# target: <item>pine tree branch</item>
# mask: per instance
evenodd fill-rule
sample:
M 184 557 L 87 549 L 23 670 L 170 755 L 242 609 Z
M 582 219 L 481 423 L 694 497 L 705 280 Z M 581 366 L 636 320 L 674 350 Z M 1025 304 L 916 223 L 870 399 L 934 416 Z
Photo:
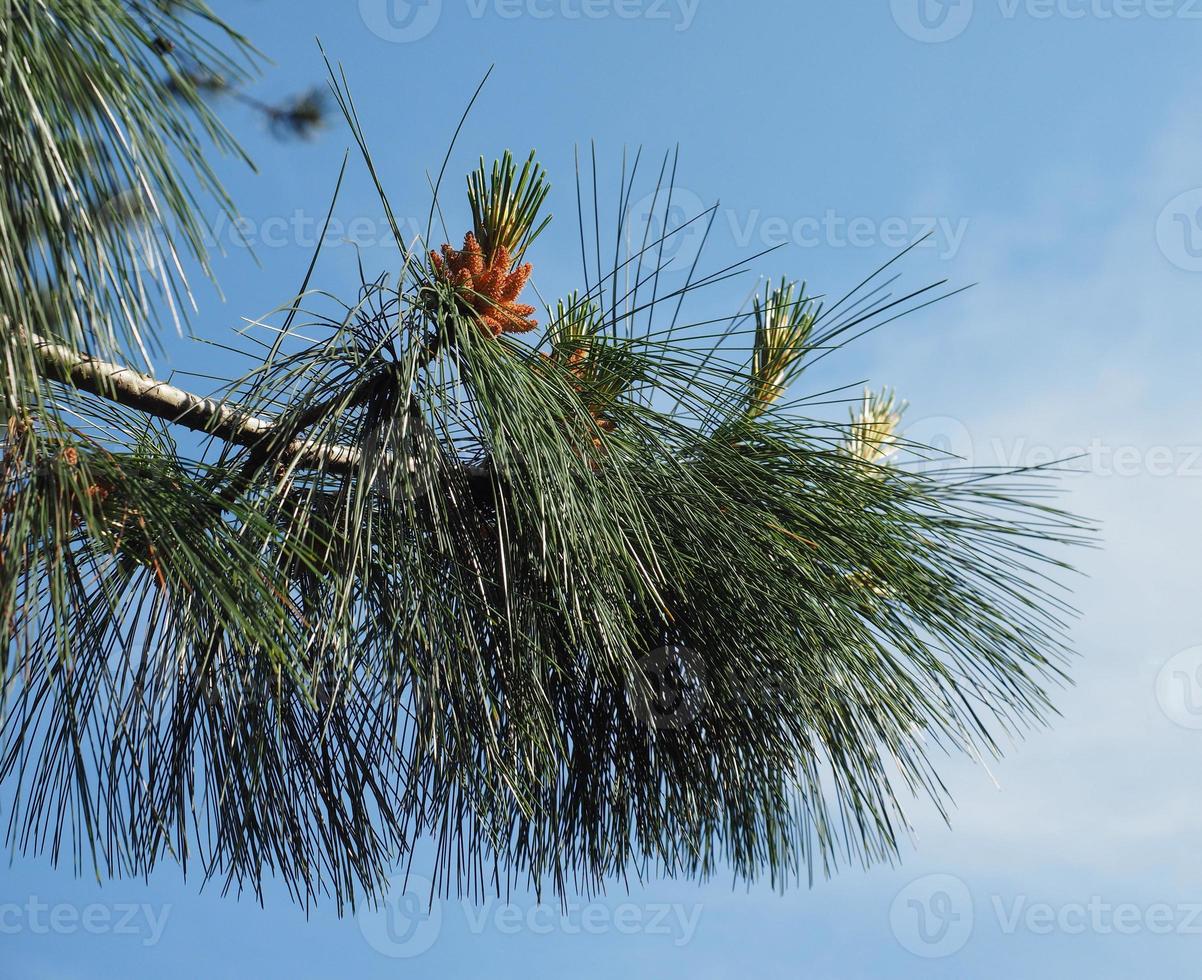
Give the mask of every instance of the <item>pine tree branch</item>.
M 238 446 L 260 449 L 278 440 L 287 442 L 280 459 L 301 468 L 316 468 L 335 473 L 354 472 L 360 467 L 364 456 L 358 447 L 328 444 L 300 437 L 300 432 L 337 408 L 353 407 L 379 380 L 369 377 L 350 395 L 339 395 L 307 408 L 297 415 L 267 420 L 241 409 L 237 404 L 198 395 L 127 367 L 83 354 L 58 343 L 28 332 L 27 339 L 40 375 L 49 380 L 68 384 L 77 389 Z M 464 474 L 470 478 L 484 476 L 484 468 L 464 466 Z

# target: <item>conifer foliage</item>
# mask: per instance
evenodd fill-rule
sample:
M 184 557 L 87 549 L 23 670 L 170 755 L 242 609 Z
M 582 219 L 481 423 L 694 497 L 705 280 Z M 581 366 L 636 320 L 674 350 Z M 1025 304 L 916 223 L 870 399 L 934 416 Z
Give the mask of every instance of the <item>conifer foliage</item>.
M 897 399 L 869 394 L 849 422 L 829 421 L 805 399 L 806 369 L 856 336 L 938 298 L 939 286 L 907 291 L 884 269 L 838 301 L 822 301 L 791 280 L 765 289 L 747 310 L 687 323 L 681 309 L 738 268 L 666 283 L 674 228 L 589 227 L 595 209 L 580 207 L 581 242 L 596 238 L 576 291 L 535 317 L 535 289 L 549 178 L 532 156 L 520 167 L 509 154 L 469 175 L 464 225 L 439 241 L 402 241 L 400 266 L 338 301 L 309 277 L 273 322 L 241 339 L 246 359 L 228 383 L 202 398 L 149 376 L 161 329 L 188 298 L 174 250 L 204 254 L 198 197 L 221 194 L 205 161 L 211 146 L 235 150 L 194 80 L 243 70 L 245 43 L 195 1 L 33 0 L 2 5 L 0 131 L 6 152 L 0 218 L 0 623 L 0 795 L 9 845 L 107 875 L 144 874 L 166 860 L 252 890 L 276 877 L 301 901 L 374 896 L 397 863 L 415 862 L 443 888 L 478 895 L 516 882 L 561 894 L 595 891 L 624 876 L 704 876 L 724 870 L 783 884 L 846 864 L 894 858 L 907 828 L 901 805 L 917 795 L 945 804 L 932 758 L 949 750 L 984 755 L 1045 716 L 1065 659 L 1059 546 L 1082 538 L 1082 523 L 1048 506 L 1043 474 L 969 471 L 952 460 L 910 468 Z M 388 214 L 394 214 L 342 75 L 330 86 Z M 672 212 L 667 158 L 652 191 L 660 215 Z M 640 166 L 624 168 L 620 197 L 631 201 Z

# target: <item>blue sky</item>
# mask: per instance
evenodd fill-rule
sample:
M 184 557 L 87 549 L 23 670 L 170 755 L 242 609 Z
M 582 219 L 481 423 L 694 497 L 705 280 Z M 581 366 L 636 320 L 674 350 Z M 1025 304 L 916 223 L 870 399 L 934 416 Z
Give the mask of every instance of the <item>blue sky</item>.
M 559 914 L 522 895 L 481 908 L 443 901 L 430 921 L 339 920 L 327 906 L 306 915 L 269 887 L 264 909 L 165 868 L 148 883 L 80 881 L 37 860 L 14 858 L 0 890 L 0 977 L 640 976 L 829 978 L 1192 975 L 1202 940 L 1202 738 L 1195 705 L 1202 702 L 1202 385 L 1202 223 L 1202 94 L 1196 74 L 1202 6 L 1189 0 L 872 0 L 849 4 L 756 0 L 430 0 L 423 6 L 383 0 L 223 0 L 215 4 L 275 61 L 253 91 L 272 99 L 323 79 L 314 37 L 343 62 L 387 190 L 403 220 L 425 221 L 428 187 L 467 99 L 490 63 L 497 66 L 448 168 L 451 227 L 461 178 L 478 156 L 536 148 L 552 176 L 555 225 L 531 256 L 548 298 L 576 284 L 577 266 L 573 151 L 595 139 L 603 175 L 616 184 L 623 152 L 643 146 L 646 190 L 664 151 L 681 145 L 681 199 L 720 204 L 704 265 L 714 269 L 782 241 L 786 246 L 694 303 L 695 318 L 730 313 L 763 276 L 795 275 L 825 293 L 850 286 L 917 233 L 933 232 L 903 263 L 909 281 L 979 285 L 825 360 L 812 385 L 892 384 L 909 400 L 908 431 L 986 465 L 1085 454 L 1064 484 L 1072 508 L 1104 522 L 1104 548 L 1079 556 L 1076 686 L 1056 697 L 1064 717 L 986 769 L 951 758 L 942 767 L 955 802 L 950 830 L 922 803 L 910 812 L 917 834 L 900 867 L 848 872 L 805 891 L 654 881 Z M 336 125 L 311 143 L 279 146 L 251 115 L 231 104 L 227 116 L 261 167 L 256 176 L 229 160 L 220 169 L 258 244 L 256 262 L 225 228 L 217 268 L 225 299 L 198 283 L 196 332 L 213 339 L 284 302 L 302 277 L 349 135 Z M 362 170 L 352 165 L 338 212 L 363 247 L 337 242 L 324 253 L 318 286 L 348 296 L 358 284 L 357 263 L 383 271 L 397 262 L 379 233 L 380 207 Z M 172 343 L 170 366 L 202 372 L 221 362 L 210 349 Z

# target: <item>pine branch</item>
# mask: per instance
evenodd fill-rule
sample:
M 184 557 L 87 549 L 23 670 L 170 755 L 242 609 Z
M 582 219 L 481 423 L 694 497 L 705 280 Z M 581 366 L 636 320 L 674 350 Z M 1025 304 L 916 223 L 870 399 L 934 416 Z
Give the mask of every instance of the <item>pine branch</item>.
M 379 380 L 372 375 L 349 393 L 338 395 L 307 408 L 295 415 L 268 420 L 243 410 L 239 405 L 198 395 L 127 367 L 86 355 L 35 334 L 26 335 L 40 373 L 47 380 L 70 384 L 74 388 L 140 411 L 191 430 L 211 435 L 231 444 L 259 450 L 287 440 L 279 460 L 289 465 L 335 473 L 357 472 L 363 461 L 363 452 L 358 447 L 326 444 L 318 440 L 302 438 L 299 433 L 336 410 L 353 407 Z M 465 476 L 472 478 L 485 476 L 484 467 L 463 466 Z
M 932 289 L 898 290 L 891 260 L 827 307 L 785 279 L 749 311 L 686 318 L 685 299 L 734 275 L 752 259 L 701 275 L 698 255 L 683 282 L 670 278 L 664 242 L 713 210 L 677 223 L 665 156 L 640 245 L 626 222 L 639 160 L 623 172 L 614 254 L 603 256 L 595 156 L 590 209 L 577 182 L 584 292 L 558 309 L 546 354 L 520 294 L 533 268 L 521 253 L 539 229 L 547 181 L 532 160 L 520 173 L 510 154 L 468 183 L 473 248 L 405 246 L 401 273 L 364 278 L 350 303 L 312 284 L 316 255 L 295 293 L 318 304 L 288 305 L 287 344 L 206 398 L 124 366 L 153 351 L 156 301 L 182 285 L 171 242 L 206 253 L 194 191 L 219 193 L 200 136 L 224 137 L 192 84 L 168 94 L 160 76 L 184 64 L 227 79 L 233 66 L 170 11 L 202 16 L 202 5 L 62 0 L 0 6 L 0 30 L 22 71 L 0 89 L 0 125 L 31 137 L 12 144 L 0 213 L 0 620 L 0 786 L 9 850 L 72 857 L 99 877 L 146 876 L 161 862 L 195 854 L 206 875 L 256 892 L 274 876 L 304 905 L 329 893 L 340 911 L 381 895 L 394 861 L 428 853 L 441 891 L 474 895 L 525 881 L 563 896 L 653 874 L 790 882 L 899 856 L 911 795 L 947 809 L 935 756 L 953 750 L 981 758 L 1049 715 L 1067 657 L 1061 548 L 1087 539 L 1088 525 L 1044 503 L 1044 475 L 942 467 L 919 473 L 906 469 L 896 401 L 870 395 L 848 427 L 780 404 L 802 370 L 851 340 L 933 301 Z M 334 94 L 389 218 L 394 215 L 340 68 L 330 64 Z M 134 426 L 121 405 L 238 448 L 190 459 L 162 425 Z M 135 219 L 150 217 L 150 264 Z M 810 393 L 796 405 L 820 406 L 831 393 Z M 111 215 L 97 223 L 93 201 L 110 202 Z

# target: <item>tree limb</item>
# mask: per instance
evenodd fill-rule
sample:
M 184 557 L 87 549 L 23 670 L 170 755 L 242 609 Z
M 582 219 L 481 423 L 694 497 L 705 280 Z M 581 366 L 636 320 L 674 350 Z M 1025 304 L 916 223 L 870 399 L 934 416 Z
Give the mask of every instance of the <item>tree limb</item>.
M 261 447 L 282 436 L 287 439 L 282 458 L 301 468 L 317 468 L 331 472 L 356 471 L 363 459 L 359 447 L 328 444 L 300 437 L 295 418 L 265 419 L 248 412 L 233 403 L 200 396 L 122 365 L 97 359 L 35 334 L 27 334 L 29 343 L 40 373 L 44 378 L 68 384 L 78 389 L 198 432 L 209 434 L 229 443 L 250 448 Z M 466 476 L 477 477 L 485 472 L 479 467 L 464 467 Z M 327 409 L 340 399 L 333 399 L 315 409 Z M 303 415 L 307 423 L 314 413 L 312 409 Z

